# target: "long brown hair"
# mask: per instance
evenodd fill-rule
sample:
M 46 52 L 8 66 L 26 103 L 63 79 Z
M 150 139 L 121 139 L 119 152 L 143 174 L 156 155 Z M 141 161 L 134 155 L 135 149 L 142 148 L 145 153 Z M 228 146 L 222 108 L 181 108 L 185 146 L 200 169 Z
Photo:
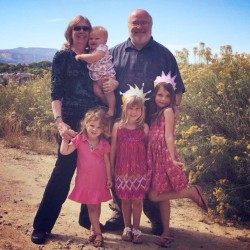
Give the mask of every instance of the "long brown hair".
M 86 23 L 90 28 L 91 31 L 92 27 L 92 26 L 88 18 L 80 15 L 79 15 L 75 17 L 69 22 L 69 23 L 65 31 L 64 35 L 66 39 L 67 42 L 62 45 L 62 49 L 67 49 L 71 48 L 71 47 L 73 43 L 72 35 L 72 31 L 74 26 L 81 21 L 85 21 Z
M 163 113 L 166 107 L 160 109 L 159 108 L 156 104 L 155 99 L 157 94 L 160 89 L 160 88 L 164 88 L 165 90 L 169 92 L 170 96 L 170 103 L 167 107 L 173 109 L 173 112 L 175 112 L 175 110 L 174 108 L 176 104 L 176 95 L 173 86 L 169 83 L 162 82 L 158 83 L 154 89 L 153 93 L 150 100 L 150 123 L 154 122 L 154 121 L 158 122 L 159 119 Z

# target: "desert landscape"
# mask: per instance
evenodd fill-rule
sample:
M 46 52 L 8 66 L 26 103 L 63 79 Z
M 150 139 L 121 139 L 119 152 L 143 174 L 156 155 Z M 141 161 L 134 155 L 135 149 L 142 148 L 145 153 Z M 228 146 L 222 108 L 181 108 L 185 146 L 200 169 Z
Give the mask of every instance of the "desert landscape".
M 56 157 L 55 155 L 40 155 L 27 149 L 20 149 L 6 148 L 3 140 L 0 140 L 0 185 L 1 189 L 0 202 L 0 249 L 25 250 L 34 250 L 41 249 L 45 250 L 60 249 L 96 249 L 88 241 L 89 231 L 78 225 L 78 218 L 80 205 L 72 201 L 68 200 L 64 203 L 61 213 L 51 234 L 45 245 L 35 245 L 30 240 L 33 220 L 41 199 L 43 192 L 53 168 Z M 198 249 L 215 250 L 227 250 L 234 249 L 245 250 L 250 249 L 250 234 L 249 230 L 231 225 L 223 226 L 215 223 L 194 204 L 186 200 L 170 202 L 172 206 L 171 219 L 171 231 L 175 239 L 170 248 L 178 250 L 194 250 Z M 155 249 L 161 248 L 154 244 L 156 237 L 150 234 L 150 224 L 146 216 L 143 213 L 141 221 L 141 229 L 144 235 L 144 243 L 140 245 L 136 245 L 132 243 L 122 242 L 120 238 L 121 231 L 104 233 L 105 243 L 104 249 L 136 249 L 140 250 Z M 101 221 L 103 224 L 110 217 L 111 213 L 107 203 L 103 203 Z

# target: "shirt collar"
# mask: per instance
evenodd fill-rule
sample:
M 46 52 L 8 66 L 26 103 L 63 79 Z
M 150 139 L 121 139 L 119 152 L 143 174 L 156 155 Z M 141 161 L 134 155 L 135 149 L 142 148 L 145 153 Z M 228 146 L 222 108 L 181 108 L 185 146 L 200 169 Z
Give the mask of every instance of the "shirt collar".
M 84 134 L 82 134 L 82 136 L 81 140 L 85 142 L 86 140 L 87 142 L 87 136 Z
M 84 134 L 83 133 L 81 139 L 83 142 L 87 142 L 88 144 L 88 139 L 86 135 Z M 100 147 L 98 146 L 101 145 L 103 143 L 104 139 L 102 137 L 96 147 Z
M 130 38 L 128 38 L 128 40 L 126 42 L 125 50 L 132 49 L 138 50 L 137 49 L 132 43 Z M 152 35 L 149 41 L 142 49 L 144 49 L 152 46 L 153 42 L 154 41 Z

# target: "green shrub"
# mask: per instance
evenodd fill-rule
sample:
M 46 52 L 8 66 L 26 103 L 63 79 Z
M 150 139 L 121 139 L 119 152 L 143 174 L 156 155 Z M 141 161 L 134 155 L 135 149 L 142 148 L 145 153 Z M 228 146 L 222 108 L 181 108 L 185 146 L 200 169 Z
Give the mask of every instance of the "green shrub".
M 0 86 L 0 125 L 1 129 L 0 134 L 3 137 L 9 136 L 9 130 L 10 126 L 5 122 L 12 123 L 18 123 L 19 125 L 20 134 L 25 135 L 33 134 L 37 136 L 46 137 L 49 139 L 51 136 L 53 126 L 53 117 L 51 108 L 50 95 L 50 79 L 48 74 L 45 77 L 30 81 L 20 85 L 15 82 L 11 82 L 6 86 Z
M 183 97 L 181 108 L 181 115 L 177 125 L 176 142 L 180 157 L 185 161 L 190 183 L 200 183 L 206 192 L 209 202 L 210 212 L 218 221 L 233 220 L 249 221 L 250 217 L 250 169 L 249 158 L 250 154 L 249 127 L 250 65 L 250 55 L 235 55 L 228 57 L 225 61 L 214 62 L 209 65 L 191 65 L 181 67 L 181 73 L 187 90 Z M 14 138 L 20 138 L 20 135 L 34 135 L 38 138 L 44 138 L 51 139 L 55 133 L 50 98 L 50 79 L 48 74 L 45 77 L 19 85 L 15 83 L 10 83 L 5 87 L 0 84 L 0 136 L 13 140 L 11 144 L 16 146 L 21 142 Z
M 177 146 L 180 154 L 187 165 L 186 171 L 189 175 L 189 179 L 191 183 L 200 183 L 207 192 L 210 208 L 210 213 L 222 222 L 226 219 L 236 219 L 245 221 L 250 220 L 250 163 L 249 158 L 250 154 L 249 129 L 249 102 L 250 90 L 249 86 L 250 80 L 250 56 L 244 54 L 230 56 L 230 60 L 217 62 L 210 65 L 190 66 L 185 66 L 180 69 L 184 80 L 187 91 L 184 95 L 181 107 L 181 116 L 177 128 Z

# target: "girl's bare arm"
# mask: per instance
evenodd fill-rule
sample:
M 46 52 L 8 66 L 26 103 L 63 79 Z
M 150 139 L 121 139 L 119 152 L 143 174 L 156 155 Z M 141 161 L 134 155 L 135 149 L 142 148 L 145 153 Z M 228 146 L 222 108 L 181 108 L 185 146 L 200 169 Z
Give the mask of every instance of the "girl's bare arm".
M 69 143 L 68 141 L 63 139 L 60 147 L 60 153 L 63 155 L 67 155 L 71 153 L 76 149 L 72 142 Z
M 116 147 L 117 135 L 118 123 L 115 123 L 112 130 L 111 143 L 110 159 L 111 163 L 111 170 L 113 176 L 114 173 L 115 164 L 116 152 Z
M 112 182 L 111 171 L 110 154 L 111 153 L 105 153 L 104 156 L 104 161 L 106 166 L 107 182 L 107 187 L 109 190 L 112 186 Z
M 168 108 L 164 110 L 165 124 L 165 139 L 170 155 L 172 160 L 174 164 L 180 167 L 184 167 L 184 164 L 176 160 L 175 155 L 175 147 L 174 128 L 174 124 L 175 116 L 173 110 L 170 108 Z

